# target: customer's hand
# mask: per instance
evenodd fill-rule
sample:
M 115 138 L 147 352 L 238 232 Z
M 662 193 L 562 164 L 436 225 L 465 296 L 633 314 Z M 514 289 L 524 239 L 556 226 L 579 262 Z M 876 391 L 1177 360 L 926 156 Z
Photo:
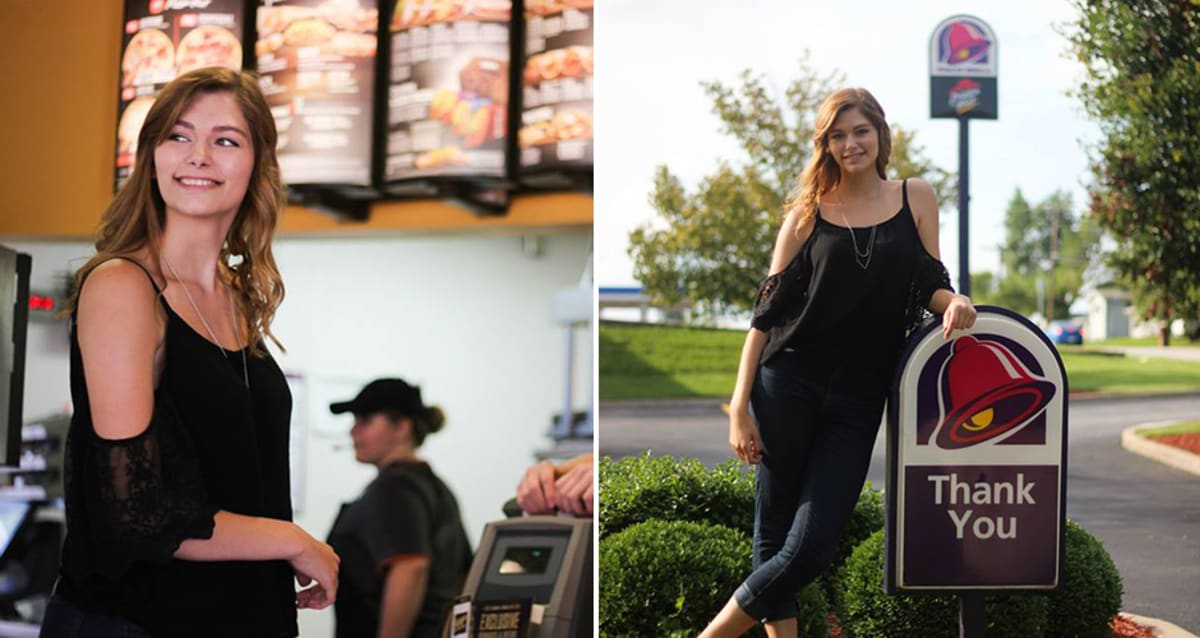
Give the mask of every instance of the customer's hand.
M 297 580 L 303 589 L 297 592 L 297 607 L 303 609 L 323 609 L 334 603 L 337 594 L 340 559 L 331 546 L 314 538 L 297 526 L 296 528 L 303 536 L 301 541 L 302 551 L 288 561 L 296 574 Z
M 761 461 L 763 453 L 762 441 L 756 424 L 747 406 L 730 406 L 729 442 L 731 447 L 742 461 L 751 464 L 756 464 Z
M 528 468 L 518 486 L 517 493 L 517 502 L 523 511 L 530 514 L 536 514 L 553 513 L 557 498 L 555 467 L 548 461 L 544 460 Z
M 585 516 L 593 514 L 593 467 L 591 463 L 582 463 L 569 470 L 557 480 L 555 504 L 559 510 L 578 516 Z

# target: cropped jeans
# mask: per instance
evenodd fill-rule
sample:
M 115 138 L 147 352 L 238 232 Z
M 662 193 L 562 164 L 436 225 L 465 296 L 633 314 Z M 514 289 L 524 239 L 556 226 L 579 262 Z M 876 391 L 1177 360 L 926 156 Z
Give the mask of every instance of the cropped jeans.
M 756 468 L 756 501 L 752 572 L 733 594 L 743 612 L 760 621 L 775 621 L 797 616 L 796 593 L 815 578 L 833 561 L 840 535 L 861 493 L 891 379 L 891 368 L 871 368 L 843 362 L 816 363 L 786 349 L 759 368 L 751 396 L 751 411 L 757 421 L 763 445 L 763 458 Z

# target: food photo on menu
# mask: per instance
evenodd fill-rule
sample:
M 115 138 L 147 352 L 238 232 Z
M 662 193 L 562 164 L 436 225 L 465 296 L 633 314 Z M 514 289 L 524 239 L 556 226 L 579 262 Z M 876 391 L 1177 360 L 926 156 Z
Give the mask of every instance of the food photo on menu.
M 592 0 L 529 0 L 526 4 L 526 54 L 522 76 L 523 104 L 518 140 L 522 171 L 591 167 L 593 127 L 592 108 L 594 66 L 592 23 Z
M 503 177 L 509 128 L 510 25 L 512 6 L 509 0 L 397 0 L 391 20 L 392 50 L 388 104 L 388 145 L 384 179 L 389 181 L 438 176 Z
M 155 3 L 144 0 L 130 0 L 125 3 L 124 45 L 121 57 L 121 81 L 116 151 L 116 183 L 118 187 L 131 174 L 136 153 L 138 133 L 158 91 L 177 76 L 195 69 L 213 66 L 241 69 L 243 65 L 243 50 L 240 37 L 245 6 L 240 0 L 213 0 L 201 9 L 187 3 L 178 8 L 171 3 Z
M 333 183 L 355 185 L 369 185 L 375 64 L 379 12 L 375 0 L 297 0 L 260 7 L 257 12 L 255 53 L 261 85 L 274 114 L 279 134 L 277 149 L 284 179 L 291 184 Z

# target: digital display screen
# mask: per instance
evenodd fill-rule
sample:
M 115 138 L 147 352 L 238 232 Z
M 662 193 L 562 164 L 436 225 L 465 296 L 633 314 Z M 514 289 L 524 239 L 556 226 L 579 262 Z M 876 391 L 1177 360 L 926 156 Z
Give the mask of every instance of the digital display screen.
M 509 546 L 506 550 L 498 569 L 500 574 L 544 574 L 549 564 L 552 553 L 551 547 L 513 547 Z

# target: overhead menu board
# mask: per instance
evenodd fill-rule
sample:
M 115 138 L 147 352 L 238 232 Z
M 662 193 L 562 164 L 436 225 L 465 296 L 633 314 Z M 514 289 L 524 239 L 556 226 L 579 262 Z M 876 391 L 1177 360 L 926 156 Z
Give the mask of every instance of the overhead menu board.
M 245 31 L 245 4 L 240 0 L 126 0 L 123 28 L 116 150 L 115 187 L 119 188 L 132 173 L 136 157 L 138 134 L 158 91 L 180 74 L 203 67 L 218 66 L 241 70 L 243 63 L 242 37 Z
M 387 141 L 383 180 L 389 182 L 436 177 L 501 178 L 506 176 L 510 81 L 512 3 L 508 0 L 397 0 L 390 23 L 391 43 L 389 90 L 387 101 Z
M 593 160 L 593 0 L 527 0 L 525 6 L 526 28 L 526 48 L 523 75 L 523 92 L 521 126 L 518 137 L 520 149 L 520 171 L 522 177 L 551 172 L 591 170 Z
M 279 135 L 277 149 L 282 175 L 288 185 L 320 184 L 325 185 L 370 186 L 371 174 L 375 63 L 379 14 L 376 0 L 264 0 L 257 9 L 255 52 L 261 87 L 273 112 Z

